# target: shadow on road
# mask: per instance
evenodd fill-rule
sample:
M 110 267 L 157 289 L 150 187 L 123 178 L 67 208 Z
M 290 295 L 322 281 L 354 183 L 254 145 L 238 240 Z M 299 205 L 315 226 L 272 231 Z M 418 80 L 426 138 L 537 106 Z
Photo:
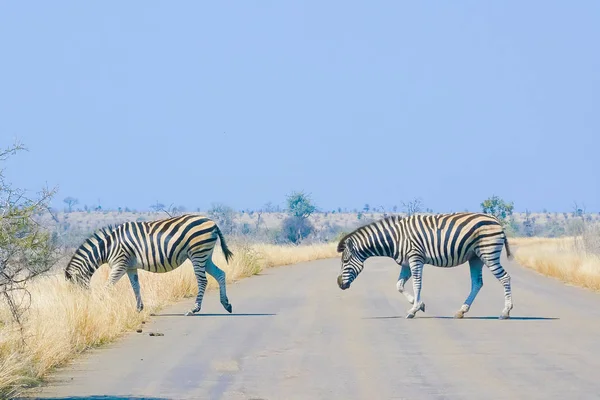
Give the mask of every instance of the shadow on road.
M 244 316 L 248 317 L 253 316 L 274 316 L 278 314 L 270 313 L 237 313 L 227 314 L 224 313 L 220 314 L 194 314 L 190 316 L 197 317 L 229 317 Z M 153 316 L 162 317 L 160 316 L 167 317 L 191 317 L 185 315 L 182 313 L 167 313 L 165 314 L 156 314 Z
M 556 317 L 527 317 L 511 316 L 508 320 L 535 321 L 538 320 L 560 320 Z M 461 319 L 468 320 L 499 320 L 498 316 L 476 316 L 468 317 L 466 316 Z M 418 316 L 414 319 L 458 319 L 451 316 Z M 403 314 L 398 316 L 389 316 L 367 317 L 362 319 L 404 319 L 405 317 Z

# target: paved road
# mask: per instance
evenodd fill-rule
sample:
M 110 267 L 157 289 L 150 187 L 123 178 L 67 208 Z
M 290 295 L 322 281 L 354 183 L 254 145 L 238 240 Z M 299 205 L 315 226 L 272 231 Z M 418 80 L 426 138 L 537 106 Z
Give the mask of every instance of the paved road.
M 600 295 L 540 276 L 513 263 L 504 262 L 512 277 L 515 307 L 510 321 L 496 320 L 503 306 L 502 288 L 489 271 L 484 270 L 484 286 L 466 319 L 457 320 L 451 318 L 469 292 L 470 280 L 467 265 L 448 270 L 425 266 L 423 292 L 428 311 L 412 320 L 403 319 L 409 303 L 394 289 L 399 268 L 390 259 L 370 259 L 361 275 L 349 290 L 341 291 L 336 285 L 338 260 L 325 260 L 273 269 L 230 286 L 229 293 L 235 314 L 227 315 L 219 304 L 216 291 L 207 294 L 202 316 L 182 317 L 192 300 L 171 307 L 153 318 L 143 334 L 133 333 L 117 344 L 92 352 L 53 376 L 50 385 L 33 397 L 56 398 L 103 396 L 132 396 L 161 399 L 577 399 L 600 398 Z M 162 331 L 163 337 L 149 337 L 148 331 Z

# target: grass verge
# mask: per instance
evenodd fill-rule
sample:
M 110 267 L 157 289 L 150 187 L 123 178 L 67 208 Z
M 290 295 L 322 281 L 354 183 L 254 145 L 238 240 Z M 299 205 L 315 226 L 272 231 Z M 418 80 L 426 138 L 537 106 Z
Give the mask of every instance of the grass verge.
M 600 256 L 597 252 L 595 242 L 589 239 L 578 237 L 566 237 L 562 238 L 511 238 L 509 243 L 518 246 L 515 255 L 516 261 L 523 266 L 537 271 L 545 275 L 557 278 L 563 282 L 595 290 L 600 292 Z
M 13 396 L 26 387 L 38 384 L 48 372 L 73 358 L 87 349 L 114 341 L 126 332 L 136 328 L 153 313 L 167 305 L 188 297 L 196 297 L 197 286 L 191 263 L 187 262 L 178 269 L 165 274 L 156 274 L 140 271 L 140 282 L 145 308 L 142 313 L 136 313 L 134 296 L 127 278 L 122 278 L 114 288 L 106 288 L 104 284 L 108 275 L 108 266 L 103 266 L 97 271 L 92 280 L 91 290 L 85 290 L 74 287 L 66 282 L 61 274 L 37 278 L 29 287 L 32 302 L 21 329 L 11 321 L 7 308 L 0 308 L 0 399 Z M 300 246 L 285 246 L 261 244 L 231 246 L 234 256 L 227 265 L 220 250 L 214 250 L 214 262 L 227 273 L 227 281 L 232 282 L 258 273 L 267 268 L 337 256 L 335 244 L 324 244 Z M 209 289 L 218 287 L 216 281 L 209 275 Z

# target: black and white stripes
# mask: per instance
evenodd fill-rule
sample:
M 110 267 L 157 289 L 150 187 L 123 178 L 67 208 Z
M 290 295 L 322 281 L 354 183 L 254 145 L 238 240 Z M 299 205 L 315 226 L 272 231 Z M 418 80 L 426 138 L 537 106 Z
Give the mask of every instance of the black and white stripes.
M 471 277 L 471 292 L 455 316 L 461 319 L 470 308 L 477 294 L 483 285 L 482 276 L 483 265 L 487 266 L 504 287 L 505 305 L 500 317 L 502 319 L 508 318 L 513 305 L 512 300 L 510 276 L 500 264 L 501 248 L 506 247 L 507 254 L 510 258 L 510 251 L 505 233 L 497 219 L 487 214 L 461 213 L 430 215 L 415 215 L 408 217 L 387 217 L 359 228 L 342 238 L 338 245 L 338 252 L 342 252 L 342 267 L 337 279 L 338 285 L 343 290 L 347 289 L 360 273 L 367 258 L 374 256 L 391 257 L 402 267 L 397 284 L 397 289 L 404 294 L 413 306 L 408 312 L 407 318 L 413 318 L 418 310 L 425 311 L 425 306 L 421 299 L 422 273 L 424 263 L 439 267 L 453 267 L 469 261 Z M 412 275 L 413 281 L 414 297 L 404 291 L 404 285 Z
M 109 283 L 113 285 L 127 272 L 136 298 L 138 312 L 143 310 L 137 268 L 156 273 L 165 273 L 179 267 L 187 259 L 191 260 L 198 284 L 198 291 L 195 307 L 186 314 L 190 315 L 199 311 L 207 284 L 206 272 L 214 277 L 219 284 L 221 305 L 231 314 L 232 308 L 226 293 L 226 274 L 212 262 L 212 255 L 217 238 L 221 240 L 221 247 L 227 262 L 233 254 L 228 248 L 220 231 L 215 222 L 205 217 L 193 215 L 184 215 L 150 222 L 129 222 L 113 227 L 102 228 L 87 239 L 76 251 L 66 268 L 65 275 L 68 280 L 87 286 L 94 272 L 106 262 L 111 268 Z

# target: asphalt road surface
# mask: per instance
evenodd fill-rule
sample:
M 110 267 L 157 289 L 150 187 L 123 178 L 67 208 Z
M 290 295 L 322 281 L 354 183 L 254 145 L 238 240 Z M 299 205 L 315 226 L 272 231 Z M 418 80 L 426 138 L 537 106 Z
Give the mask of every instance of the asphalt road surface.
M 512 276 L 514 305 L 510 320 L 497 320 L 504 302 L 501 284 L 484 268 L 484 286 L 464 320 L 451 319 L 470 291 L 468 264 L 452 269 L 425 266 L 423 289 L 426 312 L 411 320 L 403 318 L 410 305 L 395 287 L 399 268 L 391 259 L 368 259 L 365 269 L 349 290 L 343 291 L 336 286 L 339 260 L 324 260 L 272 269 L 229 286 L 229 297 L 235 313 L 227 314 L 220 306 L 216 290 L 206 294 L 201 316 L 183 317 L 194 299 L 186 300 L 163 311 L 146 324 L 142 334 L 133 332 L 117 343 L 88 353 L 52 376 L 48 386 L 29 395 L 41 398 L 60 398 L 245 399 L 600 399 L 600 294 L 568 286 L 505 261 L 504 265 Z M 160 332 L 165 336 L 149 337 L 149 332 Z

